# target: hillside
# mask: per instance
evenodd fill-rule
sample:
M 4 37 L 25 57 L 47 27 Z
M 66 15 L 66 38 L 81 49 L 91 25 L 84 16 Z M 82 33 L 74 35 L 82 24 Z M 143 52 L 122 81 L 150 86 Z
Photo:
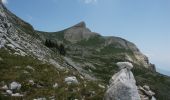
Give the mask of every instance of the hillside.
M 156 71 L 154 65 L 150 63 L 147 57 L 141 53 L 137 47 L 132 43 L 124 39 L 117 37 L 111 36 L 113 37 L 106 37 L 94 32 L 92 32 L 87 28 L 85 23 L 84 22 L 80 22 L 80 23 L 62 31 L 58 32 L 51 33 L 39 32 L 38 33 L 40 36 L 42 41 L 49 40 L 50 40 L 55 43 L 62 44 L 60 43 L 64 44 L 67 52 L 67 56 L 71 58 L 76 62 L 79 67 L 80 73 L 82 70 L 88 73 L 91 71 L 98 76 L 104 77 L 103 76 L 104 72 L 105 73 L 109 74 L 105 76 L 109 76 L 112 75 L 116 69 L 115 67 L 115 70 L 110 70 L 114 68 L 114 62 L 123 61 L 128 61 L 133 63 L 137 65 L 141 65 L 145 68 L 154 72 Z M 109 79 L 109 77 L 107 78 L 105 77 L 104 79 Z
M 0 71 L 0 99 L 4 100 L 19 99 L 24 99 L 28 100 L 42 98 L 40 99 L 45 100 L 43 98 L 49 99 L 66 100 L 82 99 L 89 100 L 102 100 L 106 91 L 110 78 L 119 71 L 119 67 L 115 64 L 118 62 L 131 62 L 134 66 L 132 71 L 137 82 L 137 86 L 142 86 L 147 85 L 156 93 L 155 97 L 159 100 L 170 100 L 170 78 L 164 75 L 157 73 L 154 65 L 150 63 L 147 57 L 143 54 L 140 51 L 133 43 L 119 37 L 110 37 L 102 36 L 98 33 L 93 32 L 87 28 L 85 22 L 81 22 L 71 27 L 61 31 L 57 32 L 45 32 L 37 31 L 28 23 L 27 23 L 10 12 L 0 1 Z

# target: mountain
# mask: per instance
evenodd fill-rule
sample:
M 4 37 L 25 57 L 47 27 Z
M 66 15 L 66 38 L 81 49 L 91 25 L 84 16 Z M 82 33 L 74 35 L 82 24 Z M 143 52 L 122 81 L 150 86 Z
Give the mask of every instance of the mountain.
M 53 41 L 55 43 L 62 43 L 65 45 L 67 52 L 67 56 L 71 58 L 76 62 L 80 72 L 85 72 L 89 73 L 89 71 L 91 71 L 97 75 L 103 77 L 104 72 L 107 77 L 108 80 L 114 71 L 113 63 L 119 61 L 128 61 L 133 63 L 139 66 L 141 65 L 145 68 L 154 72 L 156 71 L 154 65 L 149 63 L 149 61 L 147 57 L 141 53 L 137 47 L 132 43 L 124 39 L 117 37 L 112 37 L 114 36 L 108 37 L 102 36 L 98 33 L 93 32 L 87 28 L 85 22 L 81 22 L 67 29 L 63 30 L 59 32 L 49 33 L 41 32 L 37 31 L 40 36 L 42 41 L 49 40 Z M 110 70 L 110 73 L 106 72 Z
M 109 36 L 111 37 L 102 36 L 98 33 L 94 32 L 87 28 L 85 22 L 81 22 L 71 27 L 58 32 L 43 32 L 35 30 L 29 23 L 27 23 L 10 12 L 0 1 L 0 71 L 0 99 L 4 100 L 11 99 L 43 99 L 41 100 L 50 99 L 58 99 L 71 100 L 75 99 L 96 100 L 102 100 L 107 90 L 107 86 L 111 77 L 119 73 L 120 69 L 116 62 L 128 62 L 133 63 L 134 67 L 132 71 L 135 77 L 131 79 L 136 79 L 136 86 L 141 87 L 147 85 L 156 93 L 155 97 L 159 100 L 170 100 L 170 78 L 167 76 L 159 74 L 155 69 L 155 66 L 149 62 L 148 58 L 143 54 L 140 51 L 133 43 L 119 37 Z M 147 91 L 143 93 L 145 96 L 148 92 Z M 145 91 L 142 87 L 140 91 Z M 149 100 L 150 96 L 151 95 L 147 95 Z

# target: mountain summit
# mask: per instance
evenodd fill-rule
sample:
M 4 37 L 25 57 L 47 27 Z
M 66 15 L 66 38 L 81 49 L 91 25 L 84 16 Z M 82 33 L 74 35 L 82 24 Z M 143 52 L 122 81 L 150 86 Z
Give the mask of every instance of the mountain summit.
M 46 100 L 50 99 L 65 100 L 104 100 L 103 96 L 108 100 L 111 98 L 118 98 L 121 96 L 122 100 L 132 100 L 133 93 L 138 99 L 145 100 L 152 100 L 154 96 L 159 100 L 170 100 L 170 78 L 164 75 L 157 73 L 154 65 L 150 63 L 148 58 L 143 54 L 140 51 L 135 44 L 119 37 L 110 36 L 110 37 L 103 36 L 98 33 L 93 32 L 87 28 L 86 24 L 82 22 L 73 26 L 58 32 L 43 32 L 37 31 L 28 23 L 19 18 L 11 12 L 0 2 L 0 73 L 0 100 L 18 99 L 31 100 Z M 133 69 L 130 68 L 133 64 Z M 119 91 L 115 91 L 116 88 Z
M 99 34 L 92 32 L 91 31 L 91 30 L 87 28 L 85 22 L 81 22 L 77 24 L 72 27 L 68 28 L 65 32 L 64 37 L 66 40 L 74 43 L 82 40 L 88 40 L 88 39 L 97 35 Z
M 83 21 L 79 23 L 73 26 L 73 27 L 77 27 L 86 28 L 86 23 Z

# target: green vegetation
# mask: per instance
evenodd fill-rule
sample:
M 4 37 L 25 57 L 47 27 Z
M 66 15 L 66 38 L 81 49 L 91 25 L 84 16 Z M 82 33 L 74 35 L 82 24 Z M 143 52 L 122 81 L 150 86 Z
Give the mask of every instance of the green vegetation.
M 132 70 L 136 79 L 138 85 L 145 85 L 145 84 L 151 87 L 151 88 L 155 93 L 156 91 L 156 95 L 155 95 L 157 99 L 158 100 L 170 100 L 170 95 L 169 97 L 170 91 L 169 92 L 170 88 L 170 78 L 168 77 L 155 72 L 153 72 L 141 66 L 135 65 L 135 68 Z
M 113 55 L 123 53 L 131 54 L 132 56 L 133 52 L 131 50 L 123 48 L 116 48 L 116 46 L 114 45 L 109 45 L 107 46 L 102 49 L 101 49 L 100 53 L 104 55 L 105 54 L 112 54 Z
M 52 33 L 53 35 L 51 36 L 53 36 L 59 40 L 64 40 L 64 31 L 66 30 L 63 30 L 58 32 Z
M 66 55 L 66 50 L 63 44 L 62 45 L 61 43 L 59 47 L 57 42 L 54 42 L 50 40 L 46 40 L 45 43 L 45 45 L 51 49 L 55 48 L 56 49 L 55 52 L 56 50 L 59 51 L 60 54 L 64 56 Z
M 37 34 L 38 32 L 41 37 L 42 35 L 48 40 L 59 41 L 57 40 L 63 41 L 64 39 L 64 32 L 65 30 L 57 32 L 43 32 L 37 31 Z
M 98 35 L 93 37 L 92 37 L 87 40 L 83 40 L 77 43 L 78 45 L 85 46 L 90 46 L 95 47 L 100 46 L 103 42 L 104 44 L 105 39 L 102 37 Z
M 71 70 L 70 71 L 57 69 L 51 65 L 43 63 L 40 61 L 32 57 L 28 56 L 23 57 L 18 55 L 9 54 L 9 52 L 3 49 L 0 49 L 0 56 L 3 60 L 0 60 L 0 87 L 2 87 L 2 81 L 6 84 L 8 84 L 12 82 L 12 81 L 16 81 L 22 84 L 22 85 L 21 89 L 17 92 L 22 93 L 26 93 L 26 94 L 23 98 L 28 100 L 30 100 L 34 98 L 45 97 L 49 100 L 49 97 L 53 96 L 58 100 L 65 100 L 82 99 L 83 97 L 87 100 L 102 100 L 103 95 L 104 93 L 104 89 L 98 87 L 99 81 L 97 82 L 92 82 L 87 80 L 81 79 L 79 73 L 75 71 Z M 64 81 L 64 79 L 69 76 L 76 76 L 80 84 L 76 85 L 67 85 Z M 10 100 L 13 99 L 18 99 L 16 100 L 22 99 L 22 98 L 10 97 L 4 97 L 4 96 L 0 94 L 0 99 Z M 37 84 L 35 85 L 30 84 L 29 85 L 29 80 L 34 80 L 35 84 Z M 54 83 L 58 83 L 59 87 L 55 89 L 53 87 Z M 40 87 L 35 86 L 39 85 L 42 87 Z M 0 93 L 3 92 L 0 89 Z M 91 93 L 93 91 L 96 93 Z

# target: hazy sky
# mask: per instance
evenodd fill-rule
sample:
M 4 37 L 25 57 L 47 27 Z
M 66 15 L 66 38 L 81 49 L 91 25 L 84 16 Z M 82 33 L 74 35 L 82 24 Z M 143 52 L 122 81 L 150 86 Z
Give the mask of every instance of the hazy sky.
M 85 21 L 88 27 L 93 31 L 100 33 L 103 35 L 111 36 L 110 35 L 122 37 L 134 43 L 139 47 L 141 51 L 149 57 L 152 63 L 156 64 L 157 67 L 162 70 L 170 71 L 170 0 L 2 0 L 5 1 L 8 8 L 15 14 L 33 25 L 35 29 L 45 31 L 58 31 L 73 25 L 81 21 Z

